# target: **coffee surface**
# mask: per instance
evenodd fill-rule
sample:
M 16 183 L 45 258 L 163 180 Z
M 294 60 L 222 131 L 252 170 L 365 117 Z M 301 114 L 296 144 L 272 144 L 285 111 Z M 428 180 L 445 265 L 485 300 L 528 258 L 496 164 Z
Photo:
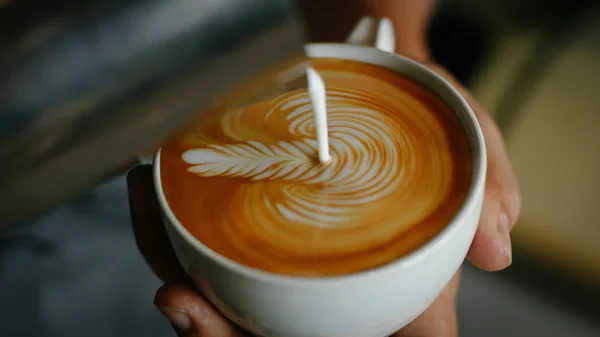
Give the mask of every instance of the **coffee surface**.
M 465 200 L 471 181 L 472 163 L 469 142 L 463 127 L 452 111 L 439 97 L 413 80 L 381 67 L 358 62 L 329 59 L 312 59 L 312 66 L 320 72 L 326 84 L 331 162 L 319 164 L 312 107 L 306 90 L 297 90 L 267 102 L 200 121 L 166 144 L 161 151 L 161 180 L 166 199 L 175 216 L 194 237 L 219 254 L 244 265 L 273 273 L 300 276 L 326 276 L 350 274 L 384 265 L 413 251 L 431 239 L 451 221 Z

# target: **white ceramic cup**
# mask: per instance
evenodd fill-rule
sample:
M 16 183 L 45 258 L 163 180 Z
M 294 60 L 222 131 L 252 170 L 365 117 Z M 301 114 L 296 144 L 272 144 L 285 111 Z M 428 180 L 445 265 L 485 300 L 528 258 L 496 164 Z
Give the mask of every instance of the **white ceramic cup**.
M 160 172 L 160 151 L 155 155 L 154 168 L 155 186 L 169 237 L 180 262 L 201 291 L 221 313 L 237 324 L 257 335 L 273 337 L 379 337 L 389 335 L 403 327 L 425 310 L 446 286 L 463 262 L 476 230 L 482 207 L 486 172 L 486 153 L 483 137 L 475 115 L 456 89 L 441 77 L 424 66 L 407 58 L 394 54 L 394 31 L 390 21 L 364 18 L 357 26 L 345 44 L 320 43 L 307 45 L 306 50 L 309 57 L 326 57 L 359 61 L 382 66 L 410 77 L 438 94 L 454 111 L 462 123 L 469 137 L 473 155 L 473 172 L 472 183 L 466 201 L 454 218 L 440 234 L 411 254 L 380 267 L 360 273 L 334 277 L 310 278 L 284 276 L 252 269 L 221 256 L 194 238 L 180 223 L 169 208 L 161 187 Z M 356 45 L 367 43 L 377 46 Z

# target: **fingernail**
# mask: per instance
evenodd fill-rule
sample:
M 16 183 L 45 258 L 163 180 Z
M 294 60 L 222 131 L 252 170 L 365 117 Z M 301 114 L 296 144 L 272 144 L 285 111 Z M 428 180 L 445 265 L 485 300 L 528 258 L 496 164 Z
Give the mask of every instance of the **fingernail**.
M 186 311 L 178 308 L 170 307 L 165 307 L 157 306 L 157 307 L 165 317 L 169 320 L 173 327 L 181 331 L 188 331 L 191 327 L 191 322 L 188 315 Z
M 506 213 L 502 212 L 499 215 L 499 226 L 498 230 L 501 237 L 504 243 L 504 249 L 506 254 L 509 261 L 508 264 L 512 263 L 512 247 L 510 235 L 510 220 Z

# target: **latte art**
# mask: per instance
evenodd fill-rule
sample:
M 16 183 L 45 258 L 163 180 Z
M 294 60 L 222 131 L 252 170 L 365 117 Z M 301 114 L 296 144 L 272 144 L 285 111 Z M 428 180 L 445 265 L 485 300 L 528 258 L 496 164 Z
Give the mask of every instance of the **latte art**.
M 351 212 L 351 208 L 380 200 L 396 191 L 403 180 L 400 159 L 403 149 L 405 156 L 410 156 L 410 152 L 398 137 L 392 120 L 387 120 L 385 116 L 367 105 L 360 108 L 355 106 L 364 97 L 358 92 L 346 92 L 340 88 L 328 88 L 330 144 L 333 160 L 327 165 L 316 163 L 317 144 L 314 138 L 315 128 L 310 100 L 305 92 L 299 92 L 279 100 L 265 116 L 266 124 L 271 114 L 286 114 L 289 125 L 288 133 L 299 141 L 282 141 L 269 145 L 254 141 L 238 144 L 224 145 L 210 144 L 205 148 L 188 150 L 183 155 L 183 159 L 192 166 L 187 170 L 203 177 L 225 176 L 243 178 L 249 178 L 254 181 L 277 180 L 288 181 L 294 185 L 282 185 L 281 190 L 270 193 L 270 189 L 264 189 L 263 196 L 265 210 L 276 214 L 271 215 L 311 226 L 345 228 L 362 225 L 355 219 L 361 215 Z
M 381 68 L 356 62 L 333 60 L 314 60 L 314 67 L 319 70 L 327 86 L 327 104 L 331 161 L 326 164 L 319 164 L 313 112 L 308 93 L 304 90 L 298 90 L 268 102 L 226 114 L 208 127 L 191 131 L 183 137 L 167 144 L 162 150 L 161 177 L 169 205 L 182 224 L 203 243 L 217 252 L 236 261 L 258 269 L 292 275 L 333 275 L 359 271 L 389 262 L 417 248 L 441 230 L 452 218 L 464 200 L 470 181 L 470 152 L 467 139 L 458 120 L 439 98 L 410 80 Z

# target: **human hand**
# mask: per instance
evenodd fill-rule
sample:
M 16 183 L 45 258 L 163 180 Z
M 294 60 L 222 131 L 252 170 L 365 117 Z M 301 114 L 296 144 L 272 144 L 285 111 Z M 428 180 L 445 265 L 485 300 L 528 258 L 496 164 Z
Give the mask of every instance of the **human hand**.
M 151 166 L 145 165 L 134 168 L 129 174 L 128 180 L 133 227 L 138 247 L 149 265 L 156 274 L 166 284 L 156 292 L 155 303 L 159 309 L 169 320 L 179 336 L 213 336 L 230 337 L 248 335 L 224 317 L 194 288 L 178 261 L 169 243 L 162 222 L 153 186 Z M 438 65 L 428 64 L 430 68 L 444 77 L 460 90 L 477 116 L 485 138 L 488 158 L 488 169 L 484 202 L 479 225 L 467 257 L 475 265 L 485 270 L 493 271 L 502 269 L 511 264 L 511 243 L 509 234 L 519 216 L 521 201 L 517 182 L 504 147 L 502 136 L 493 119 L 450 74 Z M 457 326 L 455 304 L 459 280 L 458 272 L 447 287 L 427 310 L 395 335 L 409 337 L 451 337 L 457 335 Z
M 487 271 L 497 271 L 508 267 L 512 261 L 512 248 L 510 234 L 519 217 L 522 203 L 519 186 L 507 153 L 502 135 L 493 118 L 451 74 L 441 66 L 431 62 L 422 62 L 427 66 L 451 83 L 460 92 L 474 112 L 481 127 L 484 136 L 487 153 L 487 171 L 485 193 L 482 211 L 477 231 L 467 256 L 471 263 L 480 268 Z M 455 305 L 460 275 L 460 270 L 429 308 L 402 330 L 397 332 L 394 336 L 417 337 L 453 337 L 458 335 L 456 309 Z

